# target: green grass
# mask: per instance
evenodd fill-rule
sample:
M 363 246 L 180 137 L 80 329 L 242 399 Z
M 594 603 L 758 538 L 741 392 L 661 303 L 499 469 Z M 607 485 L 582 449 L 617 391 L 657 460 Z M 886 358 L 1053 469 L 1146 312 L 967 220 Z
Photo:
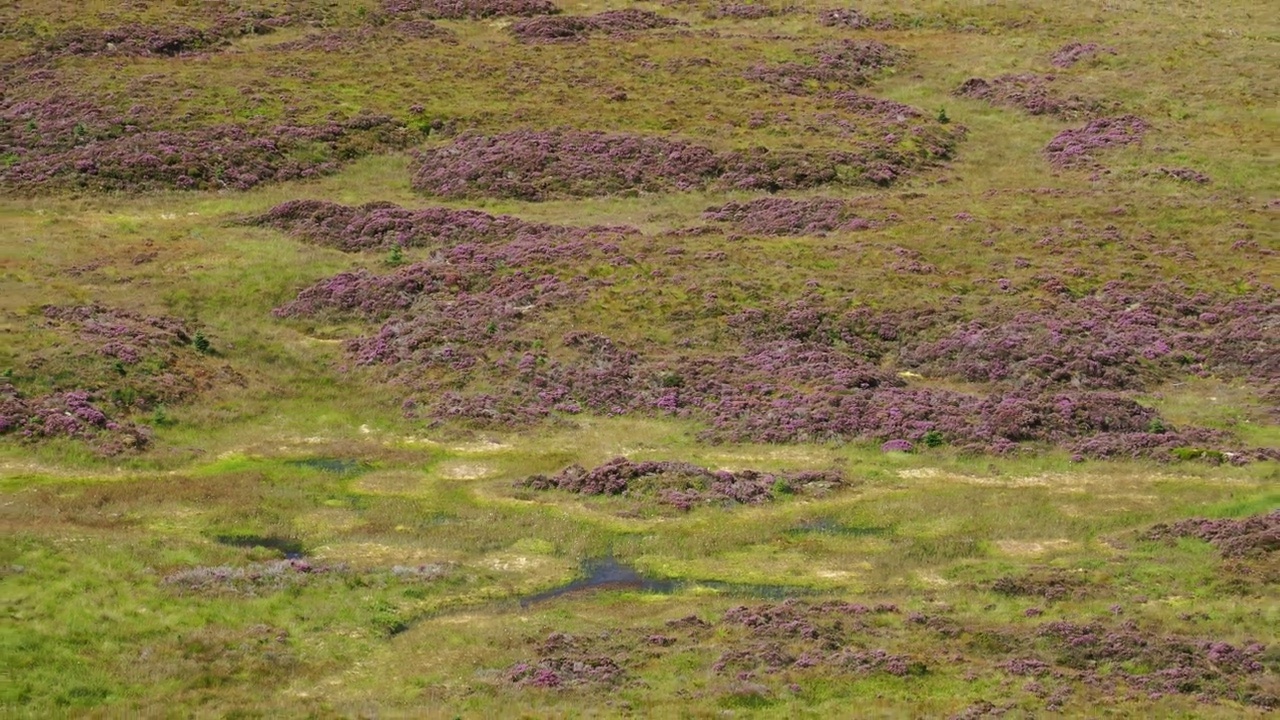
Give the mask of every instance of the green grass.
M 410 189 L 407 153 L 362 158 L 326 179 L 232 192 L 0 197 L 0 369 L 31 393 L 103 372 L 104 366 L 60 353 L 71 341 L 38 322 L 41 305 L 95 302 L 181 318 L 202 330 L 215 353 L 189 361 L 219 378 L 187 403 L 166 404 L 149 451 L 103 459 L 82 443 L 0 440 L 0 585 L 3 714 L 21 716 L 833 717 L 946 717 L 983 700 L 1012 704 L 1012 716 L 1041 714 L 1044 703 L 994 666 L 1003 637 L 1028 635 L 1040 621 L 1114 619 L 1112 605 L 1145 628 L 1231 643 L 1276 642 L 1275 554 L 1239 565 L 1201 541 L 1151 542 L 1140 537 L 1150 525 L 1191 517 L 1240 518 L 1280 508 L 1277 464 L 1071 462 L 1066 451 L 1047 449 L 1006 458 L 967 455 L 950 446 L 886 455 L 873 443 L 766 446 L 702 444 L 696 421 L 576 416 L 521 431 L 485 431 L 406 419 L 399 408 L 405 393 L 374 370 L 344 366 L 343 341 L 364 331 L 354 323 L 275 319 L 270 312 L 313 281 L 356 266 L 383 272 L 387 255 L 349 256 L 236 222 L 291 198 L 435 205 Z M 764 59 L 783 60 L 824 39 L 871 36 L 909 49 L 910 63 L 875 80 L 866 92 L 948 115 L 969 130 L 954 160 L 886 190 L 831 189 L 901 221 L 869 232 L 769 239 L 665 233 L 703 223 L 703 209 L 749 195 L 690 193 L 527 203 L 501 199 L 445 203 L 546 222 L 632 224 L 646 232 L 621 244 L 637 265 L 590 264 L 582 274 L 610 283 L 542 319 L 539 338 L 585 326 L 640 345 L 721 340 L 723 319 L 689 313 L 710 292 L 728 309 L 798 295 L 814 280 L 822 293 L 882 307 L 956 305 L 967 312 L 1000 301 L 989 283 L 1082 267 L 1078 293 L 1114 280 L 1158 277 L 1214 293 L 1277 282 L 1274 255 L 1232 251 L 1242 239 L 1274 252 L 1280 239 L 1269 202 L 1280 195 L 1275 20 L 1254 2 L 1158 5 L 1132 0 L 1105 3 L 859 3 L 860 10 L 897 17 L 897 30 L 857 32 L 818 27 L 808 13 L 743 23 L 704 20 L 696 4 L 592 2 L 564 3 L 577 13 L 642 5 L 722 36 L 663 32 L 544 48 L 511 43 L 501 23 L 444 22 L 460 42 L 409 41 L 364 52 L 274 54 L 265 47 L 303 31 L 237 40 L 231 51 L 198 58 L 58 61 L 52 74 L 69 92 L 161 107 L 177 129 L 260 116 L 272 122 L 310 122 L 367 108 L 406 120 L 444 118 L 484 132 L 555 126 L 673 134 L 718 147 L 836 147 L 849 139 L 820 128 L 821 100 L 760 92 L 741 72 Z M 501 676 L 551 632 L 628 637 L 693 613 L 712 621 L 737 604 L 764 602 L 732 585 L 772 587 L 950 617 L 966 629 L 954 642 L 877 615 L 865 641 L 918 658 L 966 657 L 905 678 L 815 672 L 743 683 L 708 668 L 743 639 L 727 629 L 666 655 L 628 654 L 633 683 L 559 691 L 514 687 Z M 518 479 L 622 456 L 736 469 L 843 469 L 850 485 L 823 497 L 788 497 L 767 506 L 655 511 L 627 498 L 589 498 L 517 489 Z M 1114 46 L 1118 52 L 1061 72 L 1060 89 L 1112 99 L 1155 126 L 1142 146 L 1106 156 L 1111 174 L 1051 170 L 1039 151 L 1066 123 L 953 96 L 966 78 L 1049 70 L 1048 54 L 1076 38 Z M 1256 383 L 1187 377 L 1142 396 L 1172 423 L 1223 429 L 1251 447 L 1280 446 L 1274 403 Z M 61 27 L 203 20 L 197 4 L 21 0 L 1 12 L 0 59 L 9 62 Z M 226 535 L 289 538 L 330 571 L 259 593 L 185 591 L 165 579 L 198 567 L 254 568 L 281 558 L 277 550 L 220 543 Z M 1062 711 L 1069 717 L 1261 717 L 1263 709 L 1229 699 L 1206 705 L 1186 696 L 1098 696 L 1082 686 Z M 520 599 L 573 580 L 585 560 L 608 555 L 679 585 L 671 595 L 609 589 L 524 607 Z M 1053 570 L 1083 578 L 1087 593 L 1053 603 L 992 592 L 995 579 Z M 1092 233 L 1114 224 L 1123 240 L 1051 252 L 1037 241 L 1079 221 Z M 1213 176 L 1210 186 L 1182 185 L 1142 175 L 1159 165 L 1193 167 Z M 895 247 L 921 252 L 937 274 L 886 274 Z M 324 24 L 352 28 L 366 2 L 325 9 Z M 1280 666 L 1272 649 L 1258 683 L 1274 695 Z M 439 579 L 411 579 L 393 567 L 443 566 Z M 708 250 L 727 253 L 723 264 L 696 260 Z M 752 116 L 786 117 L 754 128 Z

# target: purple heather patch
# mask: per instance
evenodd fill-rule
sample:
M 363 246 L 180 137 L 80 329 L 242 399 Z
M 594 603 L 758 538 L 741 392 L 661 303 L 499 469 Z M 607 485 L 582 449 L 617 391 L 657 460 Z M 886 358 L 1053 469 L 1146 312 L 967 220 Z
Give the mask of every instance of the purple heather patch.
M 1117 51 L 1113 48 L 1104 47 L 1092 42 L 1085 43 L 1076 41 L 1068 43 L 1054 52 L 1050 61 L 1055 67 L 1066 68 L 1088 59 L 1104 54 L 1116 55 Z
M 558 42 L 582 40 L 592 35 L 617 35 L 646 30 L 666 28 L 683 25 L 680 21 L 643 9 L 624 9 L 607 11 L 588 16 L 558 15 L 532 17 L 518 21 L 510 26 L 510 32 L 521 42 Z
M 1198 518 L 1185 520 L 1170 524 L 1159 524 L 1143 534 L 1145 540 L 1169 540 L 1177 538 L 1195 538 L 1210 543 L 1225 557 L 1245 557 L 1269 554 L 1280 550 L 1280 509 L 1269 513 L 1238 519 L 1210 519 Z
M 600 226 L 576 227 L 527 222 L 511 215 L 495 216 L 476 210 L 458 210 L 440 207 L 409 209 L 389 203 L 370 203 L 359 206 L 349 206 L 318 200 L 296 200 L 283 203 L 251 221 L 256 224 L 275 228 L 307 242 L 352 252 L 403 247 L 451 248 L 466 244 L 490 244 L 562 246 L 597 238 L 599 242 L 640 233 L 634 228 L 623 226 Z
M 383 11 L 390 14 L 416 13 L 430 19 L 475 20 L 499 17 L 529 17 L 558 14 L 560 10 L 558 6 L 549 0 L 382 0 Z
M 1051 115 L 1069 119 L 1093 116 L 1105 110 L 1105 103 L 1076 95 L 1062 96 L 1054 92 L 1050 86 L 1054 80 L 1053 75 L 1011 74 L 997 77 L 991 80 L 972 78 L 961 85 L 954 93 L 959 96 L 984 100 L 992 104 L 1017 107 L 1033 115 Z
M 838 183 L 886 184 L 920 166 L 948 157 L 957 136 L 949 135 L 929 138 L 927 156 L 876 146 L 860 151 L 755 150 L 722 152 L 695 143 L 662 137 L 559 129 L 543 131 L 519 130 L 495 136 L 464 134 L 449 144 L 418 152 L 412 186 L 429 195 L 453 198 L 488 196 L 538 201 L 566 197 L 587 197 L 630 192 L 663 192 L 719 189 L 776 191 L 809 188 Z
M 800 51 L 802 60 L 798 61 L 756 65 L 749 70 L 746 77 L 750 80 L 768 85 L 780 91 L 795 94 L 808 94 L 823 88 L 845 90 L 866 84 L 876 74 L 901 63 L 906 57 L 905 51 L 875 40 L 840 40 Z
M 518 482 L 517 486 L 538 490 L 557 490 L 586 495 L 656 495 L 658 501 L 686 511 L 697 505 L 726 502 L 745 504 L 760 504 L 775 500 L 778 493 L 808 494 L 817 491 L 824 492 L 844 484 L 843 476 L 838 472 L 798 472 L 768 473 L 749 470 L 737 471 L 714 471 L 690 463 L 670 461 L 635 462 L 619 457 L 591 470 L 574 465 L 552 476 L 535 475 Z
M 1052 139 L 1044 149 L 1044 154 L 1049 163 L 1060 168 L 1088 168 L 1098 166 L 1097 153 L 1109 149 L 1139 143 L 1150 128 L 1149 122 L 1132 115 L 1098 118 L 1081 127 L 1064 130 Z

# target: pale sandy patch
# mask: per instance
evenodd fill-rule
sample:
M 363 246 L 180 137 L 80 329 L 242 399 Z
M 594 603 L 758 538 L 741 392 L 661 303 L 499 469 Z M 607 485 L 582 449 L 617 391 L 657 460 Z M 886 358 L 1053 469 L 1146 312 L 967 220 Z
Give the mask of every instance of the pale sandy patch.
M 504 443 L 488 439 L 468 443 L 464 443 L 453 445 L 448 448 L 451 452 L 470 454 L 479 454 L 501 452 L 511 449 L 513 446 L 508 443 Z
M 935 572 L 929 571 L 921 571 L 916 574 L 923 583 L 932 587 L 944 587 L 952 585 L 952 582 L 942 577 Z
M 1076 544 L 1072 541 L 1067 539 L 1047 539 L 1034 541 L 1022 540 L 1000 540 L 995 543 L 998 549 L 1006 554 L 1018 556 L 1036 556 L 1053 551 L 1066 549 Z
M 440 465 L 437 472 L 441 477 L 453 480 L 475 480 L 489 477 L 495 474 L 496 470 L 488 464 L 471 462 L 447 462 Z
M 485 567 L 494 570 L 506 572 L 524 572 L 538 569 L 546 566 L 549 562 L 547 558 L 535 557 L 513 554 L 502 554 L 486 558 L 480 563 Z
M 316 547 L 312 555 L 317 559 L 363 566 L 386 567 L 397 565 L 409 565 L 413 566 L 447 562 L 451 560 L 446 554 L 433 549 L 371 542 L 339 542 Z

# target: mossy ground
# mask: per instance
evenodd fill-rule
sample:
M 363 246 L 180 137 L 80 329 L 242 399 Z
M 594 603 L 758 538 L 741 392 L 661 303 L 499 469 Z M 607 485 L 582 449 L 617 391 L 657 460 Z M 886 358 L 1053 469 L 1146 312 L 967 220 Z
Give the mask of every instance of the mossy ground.
M 330 177 L 239 192 L 73 193 L 0 197 L 0 367 L 31 391 L 55 381 L 29 362 L 56 343 L 36 320 L 41 305 L 98 302 L 195 322 L 241 382 L 214 387 L 187 404 L 165 408 L 146 453 L 103 459 L 80 443 L 0 441 L 0 592 L 7 622 L 0 634 L 0 705 L 12 716 L 762 716 L 946 717 L 983 700 L 1013 704 L 1013 713 L 1039 713 L 1036 696 L 994 669 L 979 645 L 921 677 L 806 675 L 796 691 L 748 692 L 708 667 L 732 640 L 719 634 L 690 650 L 635 665 L 624 687 L 547 690 L 511 686 L 501 675 L 549 631 L 589 634 L 654 625 L 693 613 L 707 619 L 753 599 L 716 583 L 799 588 L 813 595 L 945 612 L 971 628 L 1021 632 L 1029 606 L 1043 606 L 1046 620 L 1125 616 L 1148 626 L 1241 645 L 1249 639 L 1276 644 L 1275 555 L 1242 572 L 1200 542 L 1154 543 L 1138 539 L 1148 525 L 1192 516 L 1241 517 L 1280 508 L 1276 464 L 1075 462 L 1056 448 L 1009 458 L 964 455 L 949 447 L 883 454 L 874 443 L 770 446 L 702 445 L 694 421 L 576 416 L 520 433 L 425 425 L 402 416 L 398 390 L 345 363 L 341 342 L 361 329 L 272 317 L 303 286 L 356 265 L 384 269 L 386 258 L 350 256 L 232 221 L 293 198 L 426 204 L 411 188 L 408 156 L 366 156 Z M 664 318 L 705 287 L 780 298 L 799 294 L 810 280 L 877 305 L 926 304 L 958 295 L 975 308 L 991 301 L 997 276 L 1017 282 L 1065 262 L 1038 249 L 1042 231 L 1074 223 L 1157 237 L 1141 259 L 1123 244 L 1101 242 L 1087 251 L 1089 283 L 1154 276 L 1221 293 L 1276 282 L 1274 254 L 1232 251 L 1238 241 L 1280 251 L 1276 21 L 1259 3 L 860 3 L 860 9 L 898 18 L 896 30 L 856 32 L 819 27 L 808 12 L 757 21 L 708 21 L 690 6 L 595 1 L 564 4 L 573 13 L 640 5 L 722 33 L 714 43 L 667 31 L 564 45 L 517 45 L 500 22 L 442 22 L 460 42 L 412 40 L 334 54 L 269 50 L 301 30 L 238 40 L 227 51 L 192 58 L 66 59 L 53 66 L 58 81 L 79 94 L 155 105 L 182 127 L 250 118 L 320 120 L 332 112 L 383 111 L 409 123 L 445 119 L 484 131 L 554 126 L 674 133 L 721 147 L 835 145 L 841 139 L 802 130 L 821 105 L 811 97 L 770 95 L 740 78 L 745 67 L 833 37 L 869 36 L 909 49 L 912 61 L 878 79 L 867 92 L 946 115 L 969 130 L 954 160 L 889 190 L 851 193 L 900 222 L 849 238 L 732 238 L 720 231 L 680 239 L 694 252 L 725 251 L 727 263 L 681 265 L 687 286 L 657 297 L 646 266 L 592 268 L 614 284 L 546 320 L 549 334 L 581 326 L 624 339 L 671 342 Z M 518 491 L 515 480 L 578 462 L 589 467 L 619 455 L 734 469 L 842 469 L 851 486 L 825 497 L 678 513 L 636 513 L 626 500 Z M 1061 73 L 1063 88 L 1117 101 L 1155 126 L 1143 145 L 1107 155 L 1108 175 L 1052 170 L 1039 151 L 1064 124 L 951 95 L 965 78 L 1048 68 L 1047 57 L 1067 40 L 1094 39 L 1119 51 Z M 550 222 L 628 224 L 654 235 L 700 223 L 704 208 L 746 195 L 689 193 L 531 203 L 503 200 L 442 203 Z M 1280 444 L 1274 409 L 1244 380 L 1187 378 L 1145 395 L 1169 420 L 1228 430 L 1262 448 Z M 163 579 L 189 567 L 260 564 L 280 554 L 218 541 L 234 534 L 288 538 L 305 547 L 310 561 L 347 569 L 259 595 L 182 592 Z M 0 13 L 0 59 L 15 59 L 62 26 L 182 19 L 194 5 L 20 1 Z M 1228 699 L 1089 695 L 1085 690 L 1062 711 L 1075 716 L 1239 717 L 1266 711 Z M 573 579 L 583 560 L 605 555 L 684 584 L 672 595 L 603 590 L 523 607 L 519 599 Z M 993 580 L 1050 568 L 1081 575 L 1089 592 L 1050 604 L 992 592 Z M 894 631 L 887 643 L 917 657 L 954 655 L 954 641 Z M 938 273 L 886 275 L 883 259 L 895 245 L 921 252 Z M 1156 165 L 1195 167 L 1214 179 L 1204 187 L 1142 175 Z M 325 18 L 340 33 L 366 21 L 374 4 L 353 1 Z M 444 565 L 444 577 L 426 582 L 389 574 L 392 566 Z M 755 113 L 791 115 L 794 124 L 752 129 Z M 1263 680 L 1275 696 L 1279 667 L 1273 650 Z M 637 74 L 642 59 L 667 70 Z

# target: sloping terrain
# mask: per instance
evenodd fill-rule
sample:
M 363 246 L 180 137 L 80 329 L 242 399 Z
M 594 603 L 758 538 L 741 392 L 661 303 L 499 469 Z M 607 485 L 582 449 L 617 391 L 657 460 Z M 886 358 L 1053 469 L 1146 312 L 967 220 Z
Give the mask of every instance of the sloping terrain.
M 1046 3 L 447 0 L 78 2 L 17 0 L 0 9 L 0 504 L 5 712 L 17 715 L 468 716 L 844 716 L 853 708 L 893 717 L 1263 716 L 1279 706 L 1280 341 L 1277 21 L 1256 4 Z

